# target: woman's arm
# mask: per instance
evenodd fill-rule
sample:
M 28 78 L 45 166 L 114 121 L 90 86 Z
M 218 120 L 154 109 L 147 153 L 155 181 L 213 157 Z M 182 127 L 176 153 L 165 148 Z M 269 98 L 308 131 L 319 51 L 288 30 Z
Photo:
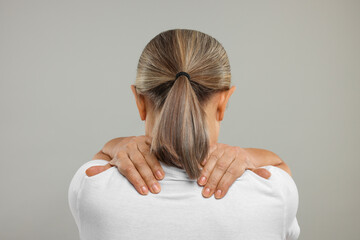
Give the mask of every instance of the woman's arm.
M 253 160 L 252 160 L 256 168 L 269 165 L 275 166 L 280 168 L 284 170 L 291 176 L 292 176 L 291 170 L 290 169 L 286 163 L 276 154 L 268 150 L 255 148 L 244 148 L 250 155 Z

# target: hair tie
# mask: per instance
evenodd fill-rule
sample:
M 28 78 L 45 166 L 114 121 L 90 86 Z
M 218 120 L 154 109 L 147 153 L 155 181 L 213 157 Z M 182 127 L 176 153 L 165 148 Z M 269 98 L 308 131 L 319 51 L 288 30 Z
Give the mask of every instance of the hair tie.
M 179 76 L 184 75 L 188 78 L 189 81 L 190 79 L 190 75 L 188 73 L 184 72 L 178 72 L 176 75 L 175 81 Z

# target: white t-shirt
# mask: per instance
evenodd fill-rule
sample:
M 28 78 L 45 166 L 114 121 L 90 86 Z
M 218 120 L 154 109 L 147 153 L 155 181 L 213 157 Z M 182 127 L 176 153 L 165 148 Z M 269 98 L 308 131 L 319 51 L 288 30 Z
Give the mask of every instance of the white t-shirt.
M 197 180 L 189 178 L 184 170 L 161 163 L 165 173 L 164 179 L 159 181 L 161 188 L 161 192 L 157 194 L 140 195 L 130 182 L 114 167 L 89 178 L 85 172 L 88 167 L 99 165 L 105 165 L 109 161 L 101 160 L 91 160 L 81 166 L 75 174 L 70 184 L 68 195 L 69 205 L 78 227 L 81 240 L 133 240 L 138 239 L 175 240 L 179 239 L 186 240 L 214 240 L 240 239 L 251 240 L 273 240 L 282 239 L 291 240 L 299 238 L 300 230 L 296 216 L 299 200 L 298 191 L 295 183 L 289 174 L 280 168 L 272 166 L 262 167 L 271 171 L 271 178 L 265 179 L 248 170 L 232 184 L 226 195 L 221 199 L 216 199 L 213 194 L 211 198 L 204 198 L 201 193 L 203 188 L 197 184 Z

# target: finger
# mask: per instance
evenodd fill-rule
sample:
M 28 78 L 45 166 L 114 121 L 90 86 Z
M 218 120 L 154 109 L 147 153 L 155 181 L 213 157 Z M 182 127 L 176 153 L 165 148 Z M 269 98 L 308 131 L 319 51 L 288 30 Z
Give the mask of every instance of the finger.
M 211 153 L 207 161 L 201 172 L 201 174 L 199 178 L 198 179 L 198 183 L 201 187 L 202 186 L 206 184 L 209 177 L 215 166 L 217 161 L 221 158 L 224 153 L 223 149 L 217 149 Z
M 146 161 L 150 167 L 153 173 L 156 177 L 159 180 L 163 179 L 163 178 L 165 175 L 165 173 L 159 161 L 156 157 L 155 155 L 150 153 L 150 148 L 147 144 L 141 143 L 139 143 L 138 146 L 139 151 L 141 152 L 144 157 Z
M 119 152 L 116 157 L 110 163 L 111 165 L 116 166 L 121 174 L 128 179 L 128 180 L 135 188 L 139 193 L 143 195 L 147 195 L 148 193 L 148 189 L 145 182 L 132 162 L 128 157 L 128 155 L 124 152 Z
M 128 153 L 131 160 L 143 179 L 152 193 L 159 193 L 161 189 L 160 185 L 155 178 L 155 177 L 152 171 L 141 152 L 140 152 L 137 147 L 136 150 L 134 150 Z
M 216 189 L 218 184 L 223 176 L 226 172 L 228 168 L 234 160 L 236 156 L 231 150 L 227 150 L 224 154 L 217 162 L 210 176 L 208 181 L 205 186 L 203 190 L 203 196 L 205 197 L 209 197 L 214 193 Z
M 89 168 L 85 171 L 87 176 L 91 177 L 92 176 L 96 175 L 112 167 L 109 163 L 103 166 L 93 166 Z
M 236 158 L 235 159 L 231 164 L 222 177 L 217 187 L 214 195 L 216 199 L 219 199 L 225 196 L 231 186 L 236 180 L 238 178 L 245 172 L 245 168 L 243 167 L 242 166 L 242 162 Z
M 260 168 L 255 168 L 257 169 L 253 169 L 252 171 L 261 177 L 266 178 L 264 179 L 269 179 L 271 175 L 270 171 L 266 170 L 268 169 Z
M 201 163 L 202 166 L 206 166 L 205 165 L 208 159 L 211 155 L 217 148 L 217 144 L 214 144 L 210 146 L 207 156 Z

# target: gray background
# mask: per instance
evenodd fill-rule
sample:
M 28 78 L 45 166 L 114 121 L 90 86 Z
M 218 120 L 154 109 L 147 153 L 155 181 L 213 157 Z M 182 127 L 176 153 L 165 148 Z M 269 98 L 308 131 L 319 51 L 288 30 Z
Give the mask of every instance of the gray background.
M 222 126 L 219 141 L 227 144 L 268 149 L 278 154 L 290 167 L 299 191 L 300 203 L 297 217 L 302 231 L 299 239 L 359 239 L 360 231 L 359 153 L 360 135 L 360 1 L 221 1 L 79 1 L 9 1 L 0 2 L 0 110 L 1 114 L 0 137 L 1 162 L 0 175 L 0 239 L 78 239 L 77 228 L 68 207 L 67 192 L 71 178 L 79 166 L 90 159 L 109 139 L 121 136 L 140 135 L 144 134 L 144 123 L 140 120 L 130 87 L 135 78 L 137 61 L 147 42 L 161 31 L 176 28 L 186 28 L 199 30 L 218 39 L 228 52 L 232 69 L 233 83 L 237 88 L 231 98 Z

